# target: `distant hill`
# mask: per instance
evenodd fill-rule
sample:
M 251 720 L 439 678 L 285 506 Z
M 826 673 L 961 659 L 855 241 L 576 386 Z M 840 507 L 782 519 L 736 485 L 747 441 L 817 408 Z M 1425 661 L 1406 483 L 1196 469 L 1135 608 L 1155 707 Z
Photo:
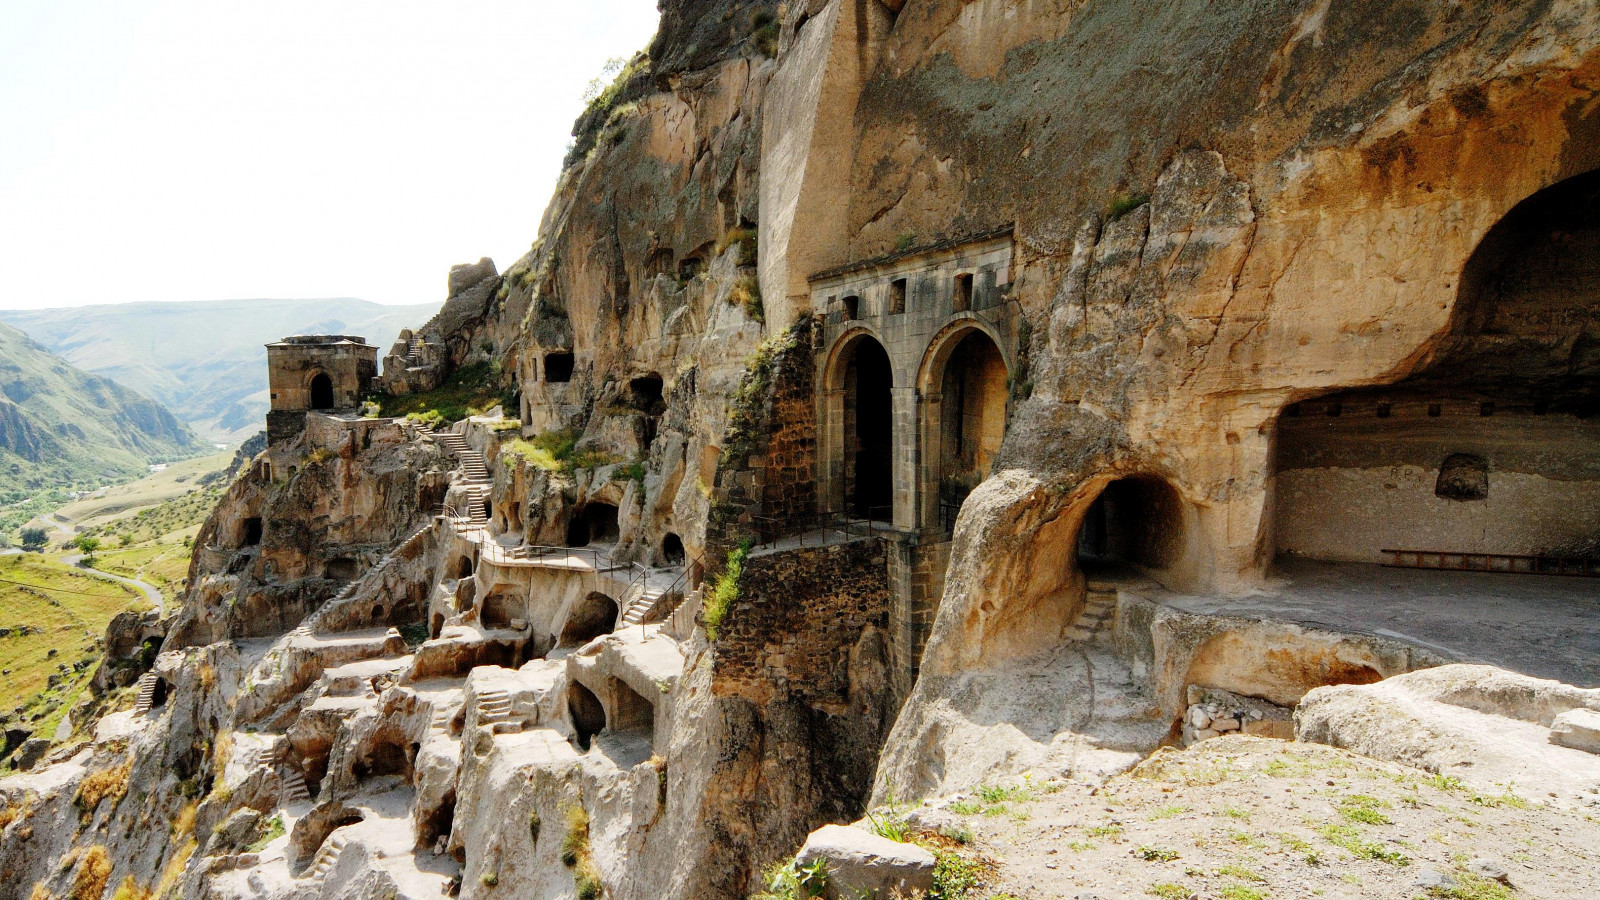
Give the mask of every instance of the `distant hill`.
M 162 403 L 209 440 L 240 441 L 262 428 L 268 403 L 264 344 L 295 333 L 339 333 L 363 335 L 385 353 L 402 328 L 421 326 L 437 311 L 439 304 L 387 306 L 351 298 L 295 300 L 271 299 L 157 303 L 151 302 L 35 310 L 0 310 L 0 320 L 10 323 L 80 367 L 115 380 Z
M 0 498 L 10 503 L 49 489 L 92 486 L 143 475 L 148 464 L 189 457 L 206 449 L 206 445 L 187 425 L 158 403 L 114 381 L 82 371 L 12 327 L 0 323 Z

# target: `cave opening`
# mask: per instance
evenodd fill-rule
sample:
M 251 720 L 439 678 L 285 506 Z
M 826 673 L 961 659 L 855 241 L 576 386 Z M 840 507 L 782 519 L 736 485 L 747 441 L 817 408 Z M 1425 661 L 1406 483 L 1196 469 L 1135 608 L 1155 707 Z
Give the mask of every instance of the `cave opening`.
M 1600 559 L 1600 307 L 1600 171 L 1559 182 L 1524 199 L 1489 230 L 1463 266 L 1448 334 L 1416 371 L 1388 385 L 1340 390 L 1294 402 L 1276 419 L 1270 550 L 1279 566 L 1303 561 L 1410 564 L 1395 550 L 1455 554 L 1451 562 L 1423 556 L 1452 568 L 1464 553 L 1482 556 L 1458 565 L 1540 572 L 1567 560 Z
M 326 373 L 318 373 L 310 380 L 310 408 L 314 410 L 331 410 L 335 407 L 334 391 L 331 378 Z
M 604 708 L 593 692 L 579 683 L 574 681 L 568 687 L 568 710 L 575 732 L 575 741 L 578 748 L 585 752 L 589 750 L 593 736 L 604 730 L 606 722 Z
M 609 596 L 599 592 L 591 592 L 569 615 L 560 635 L 557 647 L 566 648 L 580 647 L 602 635 L 612 633 L 615 629 L 619 613 L 619 604 Z

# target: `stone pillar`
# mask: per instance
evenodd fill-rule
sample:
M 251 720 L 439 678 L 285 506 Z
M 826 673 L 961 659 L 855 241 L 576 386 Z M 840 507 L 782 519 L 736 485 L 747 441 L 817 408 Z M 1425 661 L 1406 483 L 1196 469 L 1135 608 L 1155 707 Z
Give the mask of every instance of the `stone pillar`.
M 844 510 L 844 478 L 845 392 L 841 387 L 818 391 L 819 409 L 817 431 L 818 451 L 817 470 L 819 511 L 839 512 Z
M 922 394 L 917 404 L 917 439 L 920 443 L 918 481 L 920 492 L 917 521 L 918 526 L 926 533 L 942 531 L 939 506 L 939 491 L 942 463 L 942 393 Z
M 919 523 L 917 504 L 921 493 L 919 486 L 918 406 L 916 389 L 912 387 L 891 388 L 893 427 L 893 523 L 898 530 L 915 531 Z

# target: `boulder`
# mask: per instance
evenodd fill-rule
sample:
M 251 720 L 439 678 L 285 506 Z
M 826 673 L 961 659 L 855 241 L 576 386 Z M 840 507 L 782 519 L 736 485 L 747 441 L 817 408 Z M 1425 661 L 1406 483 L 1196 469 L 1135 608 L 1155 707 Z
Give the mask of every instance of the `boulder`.
M 835 900 L 867 896 L 911 896 L 932 890 L 935 858 L 929 851 L 912 844 L 896 842 L 853 827 L 829 824 L 811 834 L 797 857 L 797 864 L 805 866 L 819 859 L 825 861 L 827 876 L 825 897 Z
M 1600 754 L 1600 712 L 1588 709 L 1573 709 L 1556 716 L 1551 725 L 1549 739 L 1553 744 L 1594 754 Z

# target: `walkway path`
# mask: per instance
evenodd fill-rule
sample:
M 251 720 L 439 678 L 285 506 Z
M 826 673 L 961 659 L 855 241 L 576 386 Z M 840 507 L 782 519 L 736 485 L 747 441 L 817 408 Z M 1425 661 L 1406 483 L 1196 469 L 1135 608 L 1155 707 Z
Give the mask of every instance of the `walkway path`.
M 99 577 L 118 582 L 137 588 L 155 605 L 156 609 L 164 615 L 165 611 L 164 595 L 161 590 L 150 584 L 136 578 L 129 578 L 93 568 L 84 568 L 83 570 Z M 83 558 L 83 554 L 62 556 L 62 562 L 71 566 L 77 566 Z

